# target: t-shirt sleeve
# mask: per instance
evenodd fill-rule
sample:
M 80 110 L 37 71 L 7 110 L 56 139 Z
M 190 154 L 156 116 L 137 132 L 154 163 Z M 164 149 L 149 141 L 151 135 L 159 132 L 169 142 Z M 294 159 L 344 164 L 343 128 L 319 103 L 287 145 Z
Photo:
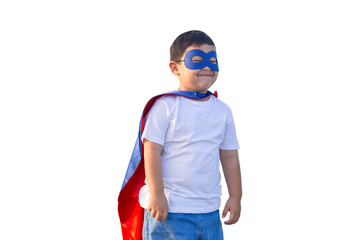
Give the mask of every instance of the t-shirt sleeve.
M 144 138 L 152 142 L 154 142 L 163 146 L 164 146 L 165 139 L 167 130 L 168 129 L 170 116 L 169 111 L 165 102 L 160 99 L 158 99 L 153 105 L 147 114 L 144 120 L 145 124 L 141 139 L 143 141 Z
M 234 120 L 233 117 L 231 110 L 229 108 L 229 111 L 227 115 L 227 120 L 225 133 L 224 138 L 221 144 L 220 145 L 220 149 L 225 150 L 235 150 L 240 148 L 237 137 Z

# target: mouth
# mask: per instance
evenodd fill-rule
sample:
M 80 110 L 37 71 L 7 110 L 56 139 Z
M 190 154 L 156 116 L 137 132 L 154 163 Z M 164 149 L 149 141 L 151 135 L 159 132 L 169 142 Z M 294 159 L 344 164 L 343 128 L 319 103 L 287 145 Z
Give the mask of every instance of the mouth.
M 198 74 L 198 76 L 203 77 L 213 77 L 213 74 L 209 73 L 200 73 L 202 74 Z

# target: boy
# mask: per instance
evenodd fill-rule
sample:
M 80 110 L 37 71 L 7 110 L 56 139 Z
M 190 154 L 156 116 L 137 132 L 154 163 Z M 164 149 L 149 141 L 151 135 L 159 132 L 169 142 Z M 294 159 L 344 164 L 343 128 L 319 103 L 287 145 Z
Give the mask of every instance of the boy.
M 237 150 L 239 147 L 236 135 L 234 122 L 230 108 L 208 91 L 217 79 L 218 73 L 218 66 L 215 46 L 211 38 L 201 31 L 190 31 L 180 35 L 173 43 L 170 49 L 171 59 L 169 66 L 172 73 L 178 77 L 180 83 L 179 91 L 159 97 L 152 102 L 152 106 L 145 115 L 141 137 L 143 146 L 144 166 L 146 177 L 146 184 L 141 189 L 139 195 L 139 203 L 145 210 L 142 236 L 144 240 L 167 239 L 209 239 L 214 240 L 223 239 L 222 228 L 219 213 L 221 191 L 219 166 L 221 162 L 229 192 L 229 198 L 222 213 L 223 219 L 230 211 L 230 218 L 224 224 L 233 224 L 237 222 L 240 216 L 241 207 L 240 203 L 242 194 L 240 168 Z

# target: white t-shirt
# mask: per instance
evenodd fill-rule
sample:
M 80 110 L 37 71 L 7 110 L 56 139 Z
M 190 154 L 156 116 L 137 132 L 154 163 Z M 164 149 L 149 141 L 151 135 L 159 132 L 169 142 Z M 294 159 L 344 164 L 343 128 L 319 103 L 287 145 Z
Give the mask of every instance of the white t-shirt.
M 197 101 L 179 96 L 163 96 L 156 101 L 146 116 L 144 130 L 142 136 L 142 140 L 145 138 L 150 141 L 164 146 L 162 157 L 162 170 L 165 192 L 169 202 L 169 212 L 182 213 L 207 213 L 219 209 L 221 192 L 219 164 L 219 149 L 230 150 L 239 149 L 236 132 L 231 110 L 227 105 L 220 100 L 211 95 L 207 101 Z M 147 184 L 140 190 L 139 199 L 141 207 L 147 208 L 150 193 Z

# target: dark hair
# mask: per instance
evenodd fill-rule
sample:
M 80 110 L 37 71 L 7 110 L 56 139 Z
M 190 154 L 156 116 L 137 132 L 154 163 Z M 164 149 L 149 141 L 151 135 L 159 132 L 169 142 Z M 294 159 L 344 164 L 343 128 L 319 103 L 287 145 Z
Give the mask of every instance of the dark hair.
M 183 33 L 177 37 L 173 43 L 170 48 L 170 61 L 178 61 L 184 53 L 187 48 L 194 45 L 197 46 L 204 44 L 215 46 L 214 42 L 212 40 L 208 35 L 201 31 L 195 30 L 194 30 Z

